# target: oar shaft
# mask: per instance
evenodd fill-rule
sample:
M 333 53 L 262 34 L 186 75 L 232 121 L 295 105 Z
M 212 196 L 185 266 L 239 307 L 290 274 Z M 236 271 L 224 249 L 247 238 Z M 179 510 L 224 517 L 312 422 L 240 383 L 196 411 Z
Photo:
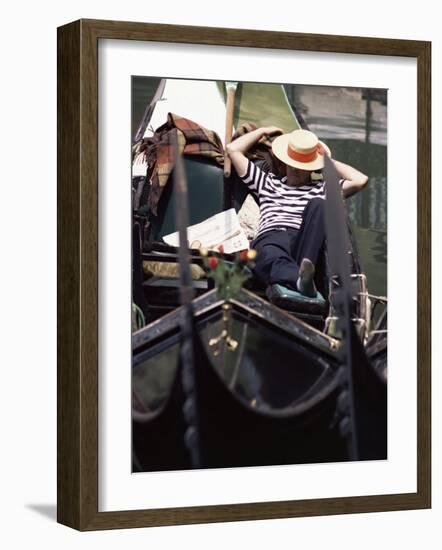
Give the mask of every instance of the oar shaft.
M 178 253 L 180 277 L 180 297 L 183 310 L 180 325 L 181 332 L 180 351 L 181 381 L 184 392 L 183 416 L 185 421 L 184 441 L 190 455 L 192 468 L 202 468 L 200 436 L 196 384 L 195 359 L 195 338 L 192 300 L 194 296 L 193 285 L 190 269 L 190 260 L 187 229 L 189 223 L 187 182 L 182 155 L 179 150 L 177 136 L 174 145 L 175 162 L 174 173 L 174 199 L 175 219 L 179 234 L 179 249 Z
M 354 365 L 353 361 L 352 318 L 351 306 L 352 302 L 351 273 L 349 252 L 350 246 L 345 208 L 339 184 L 339 175 L 332 161 L 324 154 L 324 167 L 323 172 L 326 183 L 326 196 L 324 216 L 326 229 L 327 253 L 330 275 L 338 277 L 339 287 L 336 291 L 334 300 L 339 319 L 338 320 L 343 336 L 340 352 L 342 364 L 343 378 L 341 382 L 342 395 L 345 395 L 345 414 L 341 421 L 341 430 L 347 441 L 348 452 L 350 460 L 359 460 L 359 451 L 357 427 L 355 413 L 353 374 Z
M 225 143 L 226 147 L 231 141 L 233 129 L 233 119 L 234 111 L 235 95 L 236 89 L 232 87 L 227 91 L 226 112 L 226 122 Z M 231 169 L 231 161 L 229 156 L 225 152 L 224 165 L 224 173 L 225 177 L 230 177 Z

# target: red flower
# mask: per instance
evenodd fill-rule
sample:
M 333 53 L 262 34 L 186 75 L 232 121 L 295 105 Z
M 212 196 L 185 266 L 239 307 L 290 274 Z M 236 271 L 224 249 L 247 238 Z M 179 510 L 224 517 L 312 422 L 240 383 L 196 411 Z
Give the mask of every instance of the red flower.
M 209 265 L 211 269 L 215 269 L 217 266 L 219 262 L 219 260 L 215 257 L 210 257 L 208 261 Z
M 248 259 L 247 255 L 248 253 L 248 249 L 243 249 L 245 250 L 240 251 L 240 261 L 246 262 Z
M 222 255 L 224 252 L 224 247 L 222 244 L 218 246 L 218 250 Z

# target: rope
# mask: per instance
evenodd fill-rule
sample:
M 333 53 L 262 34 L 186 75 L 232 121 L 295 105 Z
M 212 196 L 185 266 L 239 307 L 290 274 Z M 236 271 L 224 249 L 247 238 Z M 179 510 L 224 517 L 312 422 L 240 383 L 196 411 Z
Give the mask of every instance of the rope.
M 142 328 L 146 325 L 146 322 L 144 314 L 140 307 L 136 304 L 132 302 L 132 308 L 135 314 L 135 321 L 136 329 L 138 330 Z

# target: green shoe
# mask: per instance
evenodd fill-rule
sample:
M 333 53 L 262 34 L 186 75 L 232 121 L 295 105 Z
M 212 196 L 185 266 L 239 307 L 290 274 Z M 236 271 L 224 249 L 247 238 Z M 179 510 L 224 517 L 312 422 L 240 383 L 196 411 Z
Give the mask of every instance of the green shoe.
M 326 301 L 322 295 L 322 294 L 317 291 L 315 297 L 306 296 L 299 292 L 285 287 L 279 284 L 273 284 L 268 287 L 266 293 L 267 296 L 272 303 L 283 309 L 293 311 L 297 311 L 315 314 L 321 314 L 325 312 Z

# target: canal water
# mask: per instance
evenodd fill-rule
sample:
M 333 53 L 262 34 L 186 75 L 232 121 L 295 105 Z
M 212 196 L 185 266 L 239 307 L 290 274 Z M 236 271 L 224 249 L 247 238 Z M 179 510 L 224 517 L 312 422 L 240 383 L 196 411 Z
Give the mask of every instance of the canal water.
M 362 267 L 367 276 L 369 293 L 387 296 L 387 90 L 319 86 L 287 85 L 286 90 L 289 99 L 308 125 L 331 149 L 333 158 L 351 165 L 368 175 L 369 183 L 363 191 L 347 199 L 346 203 L 359 251 Z
M 347 207 L 358 247 L 362 269 L 367 274 L 369 293 L 387 296 L 387 90 L 380 90 L 319 86 L 293 85 L 285 85 L 288 100 L 309 126 L 331 149 L 333 158 L 353 166 L 369 176 L 369 184 L 363 191 L 347 199 Z M 133 77 L 132 123 L 135 134 L 146 107 L 150 102 L 158 86 L 160 78 Z M 259 84 L 256 91 L 259 96 Z

